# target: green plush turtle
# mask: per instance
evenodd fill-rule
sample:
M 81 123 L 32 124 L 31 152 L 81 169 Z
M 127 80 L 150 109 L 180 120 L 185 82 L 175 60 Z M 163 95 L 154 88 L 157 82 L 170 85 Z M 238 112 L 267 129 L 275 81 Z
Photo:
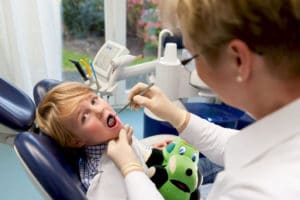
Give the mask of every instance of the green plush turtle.
M 161 193 L 166 200 L 196 200 L 200 199 L 200 194 L 198 188 L 202 181 L 202 177 L 198 170 L 199 155 L 199 151 L 182 139 L 178 138 L 162 150 L 156 149 L 152 149 L 152 152 L 149 157 L 146 161 L 146 163 L 149 168 L 149 176 Z

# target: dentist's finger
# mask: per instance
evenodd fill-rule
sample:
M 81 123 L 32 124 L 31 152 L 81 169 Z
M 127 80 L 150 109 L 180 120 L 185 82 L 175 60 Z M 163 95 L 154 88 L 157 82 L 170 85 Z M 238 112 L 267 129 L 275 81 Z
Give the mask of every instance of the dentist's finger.
M 131 110 L 136 109 L 134 110 L 139 110 L 140 108 L 140 106 L 134 102 L 131 102 L 130 107 Z
M 128 136 L 132 136 L 133 134 L 133 129 L 130 125 L 127 133 Z
M 132 111 L 134 108 L 135 111 L 139 111 L 141 107 L 141 106 L 135 103 L 132 103 L 132 106 L 130 108 Z
M 128 100 L 131 101 L 135 95 L 136 95 L 141 91 L 149 85 L 143 83 L 139 83 L 135 85 L 130 91 L 128 96 Z
M 127 133 L 127 139 L 130 145 L 132 144 L 133 128 L 130 126 L 129 131 Z
M 126 132 L 128 130 L 130 126 L 128 125 L 130 124 L 126 124 L 124 126 L 123 124 L 122 130 L 123 128 Z
M 128 143 L 128 133 L 129 127 L 128 125 L 127 129 L 121 129 L 120 133 L 119 134 L 118 142 L 123 142 L 127 141 Z
M 133 97 L 133 99 L 134 103 L 139 104 L 137 105 L 145 107 L 147 108 L 151 108 L 152 104 L 151 101 L 152 103 L 151 99 L 148 98 L 143 96 L 137 95 Z
M 132 135 L 131 131 L 132 132 L 133 132 L 132 128 L 129 124 L 125 124 L 122 129 L 126 132 L 126 134 Z

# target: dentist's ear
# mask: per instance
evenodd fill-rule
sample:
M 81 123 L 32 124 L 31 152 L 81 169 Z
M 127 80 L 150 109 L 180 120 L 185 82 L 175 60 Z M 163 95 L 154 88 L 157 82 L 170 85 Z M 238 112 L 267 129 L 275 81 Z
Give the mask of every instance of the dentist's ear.
M 235 63 L 236 77 L 238 77 L 238 82 L 242 82 L 245 81 L 250 77 L 251 71 L 252 62 L 251 57 L 251 51 L 246 43 L 240 40 L 236 39 L 231 41 L 230 41 L 228 45 L 228 49 L 230 54 L 233 58 Z

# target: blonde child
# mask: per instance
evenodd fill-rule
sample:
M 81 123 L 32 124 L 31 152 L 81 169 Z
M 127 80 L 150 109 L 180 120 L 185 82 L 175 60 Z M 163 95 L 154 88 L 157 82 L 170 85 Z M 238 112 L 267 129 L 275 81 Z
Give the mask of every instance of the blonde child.
M 59 143 L 62 147 L 80 148 L 84 148 L 85 156 L 80 160 L 79 165 L 80 178 L 84 186 L 87 190 L 87 197 L 91 199 L 100 197 L 106 199 L 127 199 L 124 181 L 120 172 L 110 160 L 106 156 L 106 147 L 109 140 L 118 138 L 120 132 L 125 132 L 130 139 L 134 130 L 127 125 L 124 126 L 114 110 L 108 103 L 96 95 L 92 89 L 81 83 L 77 82 L 64 82 L 53 88 L 47 93 L 38 106 L 36 112 L 36 121 L 40 129 Z M 140 160 L 143 165 L 131 166 L 130 168 L 121 170 L 124 175 L 135 168 L 139 170 L 147 170 L 143 157 L 150 149 L 143 145 L 133 137 L 132 140 L 132 145 Z

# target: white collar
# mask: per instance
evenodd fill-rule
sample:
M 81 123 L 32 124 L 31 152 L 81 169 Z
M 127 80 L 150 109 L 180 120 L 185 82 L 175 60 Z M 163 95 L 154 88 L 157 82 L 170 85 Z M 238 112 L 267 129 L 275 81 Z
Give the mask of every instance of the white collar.
M 232 137 L 228 142 L 225 151 L 225 166 L 229 168 L 234 167 L 240 167 L 246 165 L 271 148 L 276 145 L 281 143 L 284 140 L 294 136 L 295 134 L 300 132 L 300 99 L 297 100 L 289 104 L 267 116 L 242 130 L 237 135 Z

